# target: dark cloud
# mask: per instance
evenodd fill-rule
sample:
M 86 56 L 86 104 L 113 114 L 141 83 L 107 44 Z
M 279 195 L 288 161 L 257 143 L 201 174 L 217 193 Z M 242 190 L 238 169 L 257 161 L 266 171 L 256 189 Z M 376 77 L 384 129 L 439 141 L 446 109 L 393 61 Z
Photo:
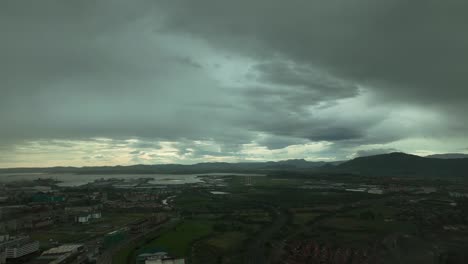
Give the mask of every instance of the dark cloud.
M 5 0 L 0 2 L 0 149 L 11 149 L 11 145 L 40 140 L 55 148 L 72 148 L 68 139 L 90 141 L 97 137 L 111 140 L 104 147 L 116 149 L 127 147 L 136 160 L 153 157 L 150 152 L 164 149 L 160 142 L 168 141 L 177 142 L 178 155 L 196 157 L 229 155 L 235 157 L 241 152 L 243 145 L 254 142 L 271 150 L 318 141 L 334 142 L 329 151 L 351 153 L 355 147 L 373 144 L 382 144 L 414 137 L 447 138 L 463 137 L 468 128 L 463 119 L 468 107 L 464 99 L 468 96 L 468 35 L 464 32 L 468 21 L 468 2 L 453 0 L 378 1 L 370 0 L 292 1 L 274 0 L 180 0 L 162 1 L 140 0 L 132 2 L 122 0 L 80 1 L 75 2 L 54 0 L 34 1 Z M 197 145 L 199 141 L 213 143 L 218 149 Z
M 259 145 L 266 146 L 269 150 L 281 149 L 289 146 L 294 145 L 304 144 L 308 142 L 308 140 L 301 138 L 284 137 L 280 136 L 266 136 L 256 141 Z
M 391 148 L 387 149 L 375 149 L 361 150 L 356 153 L 356 156 L 359 157 L 363 157 L 376 155 L 392 153 L 396 152 L 400 152 L 396 149 Z
M 197 121 L 211 112 L 192 105 L 202 105 L 220 96 L 213 81 L 197 76 L 197 71 L 183 55 L 168 51 L 163 42 L 156 39 L 152 32 L 155 13 L 150 11 L 148 2 L 140 1 L 134 6 L 122 1 L 105 1 L 101 4 L 90 1 L 69 5 L 59 1 L 47 1 L 30 6 L 17 2 L 7 1 L 1 3 L 2 21 L 1 26 L 4 33 L 0 47 L 2 62 L 0 66 L 0 78 L 2 82 L 2 95 L 0 99 L 0 118 L 4 125 L 0 134 L 4 140 L 34 139 L 41 138 L 139 137 L 175 139 L 188 135 L 197 138 L 209 134 L 210 125 L 194 126 Z M 212 114 L 213 125 L 218 117 Z M 199 85 L 204 88 L 197 91 Z
M 417 102 L 442 104 L 463 101 L 463 97 L 468 95 L 466 87 L 468 80 L 468 35 L 464 33 L 468 18 L 468 3 L 456 0 L 443 1 L 435 0 L 413 1 L 409 2 L 404 0 L 386 1 L 361 0 L 355 1 L 336 0 L 332 1 L 303 1 L 259 0 L 223 1 L 205 0 L 197 1 L 177 0 L 163 3 L 167 10 L 166 22 L 167 30 L 178 30 L 203 37 L 220 46 L 231 48 L 243 53 L 256 54 L 262 57 L 273 56 L 285 56 L 291 60 L 313 65 L 343 78 L 367 84 L 384 93 Z M 290 76 L 273 76 L 290 83 Z M 251 43 L 251 45 L 238 45 L 239 42 Z M 227 42 L 235 43 L 230 46 Z
M 284 97 L 294 102 L 300 102 L 303 104 L 311 104 L 315 101 L 319 102 L 356 96 L 358 93 L 358 87 L 348 82 L 338 80 L 316 69 L 306 66 L 297 64 L 293 62 L 279 61 L 274 62 L 266 62 L 254 66 L 252 70 L 252 78 L 257 78 L 272 85 L 282 85 L 288 88 L 281 91 L 272 91 L 271 93 L 279 97 Z

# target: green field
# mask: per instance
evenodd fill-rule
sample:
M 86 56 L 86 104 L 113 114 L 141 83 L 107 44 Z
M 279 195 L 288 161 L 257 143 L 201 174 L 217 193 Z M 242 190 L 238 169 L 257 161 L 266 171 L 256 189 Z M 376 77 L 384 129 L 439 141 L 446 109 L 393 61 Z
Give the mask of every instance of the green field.
M 322 214 L 318 213 L 305 212 L 303 213 L 295 213 L 293 217 L 293 223 L 297 225 L 306 225 L 311 221 L 315 220 L 315 219 Z
M 194 244 L 191 257 L 191 263 L 199 264 L 232 263 L 242 263 L 243 251 L 245 247 L 248 236 L 246 233 L 234 231 L 229 231 L 231 232 L 218 233 L 208 238 L 201 240 Z
M 217 235 L 207 240 L 205 243 L 214 247 L 217 248 L 223 252 L 228 252 L 237 250 L 243 246 L 243 242 L 247 239 L 247 235 L 244 233 L 232 231 L 233 232 L 228 232 Z
M 138 252 L 146 252 L 154 250 L 154 249 L 163 250 L 174 256 L 179 257 L 185 257 L 189 252 L 190 247 L 193 242 L 209 235 L 213 232 L 213 222 L 204 220 L 187 220 L 179 225 L 167 231 L 157 238 L 144 245 Z

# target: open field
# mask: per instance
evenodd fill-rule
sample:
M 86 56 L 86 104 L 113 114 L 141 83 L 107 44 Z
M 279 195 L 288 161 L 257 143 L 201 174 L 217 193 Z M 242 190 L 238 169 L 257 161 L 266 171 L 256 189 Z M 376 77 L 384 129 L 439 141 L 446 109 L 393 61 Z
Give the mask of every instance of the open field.
M 294 213 L 293 219 L 293 223 L 297 225 L 306 225 L 310 222 L 314 220 L 319 216 L 322 214 L 318 213 L 307 212 L 305 213 Z
M 199 220 L 186 220 L 180 224 L 168 230 L 155 239 L 144 245 L 138 250 L 138 253 L 151 252 L 155 251 L 160 250 L 167 252 L 174 256 L 181 257 L 186 256 L 189 252 L 190 246 L 194 241 L 207 236 L 213 232 L 213 222 L 209 221 Z

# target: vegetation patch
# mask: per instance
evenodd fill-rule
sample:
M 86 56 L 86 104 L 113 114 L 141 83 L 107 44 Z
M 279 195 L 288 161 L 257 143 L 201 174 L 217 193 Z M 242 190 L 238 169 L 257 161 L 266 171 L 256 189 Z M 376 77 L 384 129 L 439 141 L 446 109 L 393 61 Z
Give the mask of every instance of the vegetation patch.
M 210 245 L 219 249 L 224 252 L 229 252 L 236 251 L 240 248 L 242 247 L 243 243 L 248 237 L 245 233 L 239 232 L 228 232 L 212 237 L 205 242 Z
M 310 213 L 295 213 L 293 217 L 293 223 L 297 225 L 306 225 L 317 218 L 317 217 L 321 215 L 320 213 L 314 213 L 308 212 Z
M 170 229 L 157 238 L 151 241 L 142 247 L 139 251 L 146 252 L 153 250 L 158 249 L 164 250 L 170 254 L 177 257 L 185 257 L 189 252 L 190 247 L 193 242 L 209 235 L 213 232 L 213 222 L 204 220 L 187 220 L 179 225 Z

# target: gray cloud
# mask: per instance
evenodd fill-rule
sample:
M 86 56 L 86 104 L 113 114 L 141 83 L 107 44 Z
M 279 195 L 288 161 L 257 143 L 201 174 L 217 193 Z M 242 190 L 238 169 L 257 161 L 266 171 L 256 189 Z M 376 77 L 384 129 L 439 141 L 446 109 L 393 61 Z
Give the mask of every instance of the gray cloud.
M 21 1 L 6 0 L 0 2 L 0 126 L 0 150 L 31 140 L 44 140 L 64 149 L 69 142 L 53 142 L 54 138 L 91 141 L 97 137 L 110 138 L 115 149 L 125 146 L 136 149 L 132 155 L 143 154 L 138 151 L 161 150 L 160 141 L 178 141 L 180 155 L 204 156 L 239 155 L 243 144 L 255 142 L 272 150 L 309 142 L 328 141 L 335 144 L 331 151 L 349 151 L 356 146 L 387 143 L 414 137 L 448 138 L 464 136 L 468 128 L 462 120 L 468 108 L 465 99 L 468 95 L 468 34 L 464 33 L 467 23 L 468 4 L 462 1 L 402 1 L 341 0 L 321 1 L 241 0 L 237 1 L 191 0 L 158 1 L 140 0 L 130 3 L 126 1 Z M 214 141 L 220 148 L 213 150 L 194 145 L 194 141 Z M 135 143 L 124 142 L 129 138 L 142 139 Z
M 301 138 L 297 138 L 278 136 L 267 136 L 255 141 L 260 145 L 265 146 L 269 149 L 272 150 L 277 149 L 281 149 L 291 145 L 295 145 L 304 144 L 308 142 L 308 140 Z
M 281 61 L 267 62 L 256 65 L 253 70 L 253 74 L 257 73 L 259 79 L 267 82 L 273 85 L 284 85 L 290 89 L 278 93 L 277 95 L 282 97 L 293 96 L 294 101 L 298 101 L 304 103 L 310 104 L 316 100 L 320 102 L 329 100 L 338 99 L 356 96 L 358 93 L 358 87 L 345 81 L 341 81 L 315 69 L 291 62 Z
M 460 107 L 465 106 L 464 99 L 468 94 L 466 87 L 468 80 L 468 35 L 463 33 L 467 23 L 468 3 L 454 0 L 444 1 L 433 0 L 425 1 L 373 1 L 369 0 L 349 1 L 276 1 L 266 0 L 246 1 L 224 1 L 204 0 L 195 2 L 183 0 L 164 2 L 167 9 L 166 24 L 168 30 L 178 30 L 203 37 L 220 46 L 234 49 L 241 53 L 257 54 L 261 57 L 274 56 L 285 56 L 291 60 L 298 61 L 326 70 L 338 76 L 368 85 L 377 91 L 390 96 L 385 98 L 405 101 L 441 105 L 457 103 Z M 280 81 L 291 82 L 291 75 L 283 75 L 284 71 L 278 75 L 272 76 Z M 237 45 L 238 42 L 252 43 L 252 46 Z M 228 46 L 227 41 L 235 44 Z
M 387 149 L 377 149 L 361 150 L 356 153 L 356 156 L 359 157 L 374 156 L 372 155 L 386 154 L 395 152 L 399 152 L 398 150 L 391 148 Z

